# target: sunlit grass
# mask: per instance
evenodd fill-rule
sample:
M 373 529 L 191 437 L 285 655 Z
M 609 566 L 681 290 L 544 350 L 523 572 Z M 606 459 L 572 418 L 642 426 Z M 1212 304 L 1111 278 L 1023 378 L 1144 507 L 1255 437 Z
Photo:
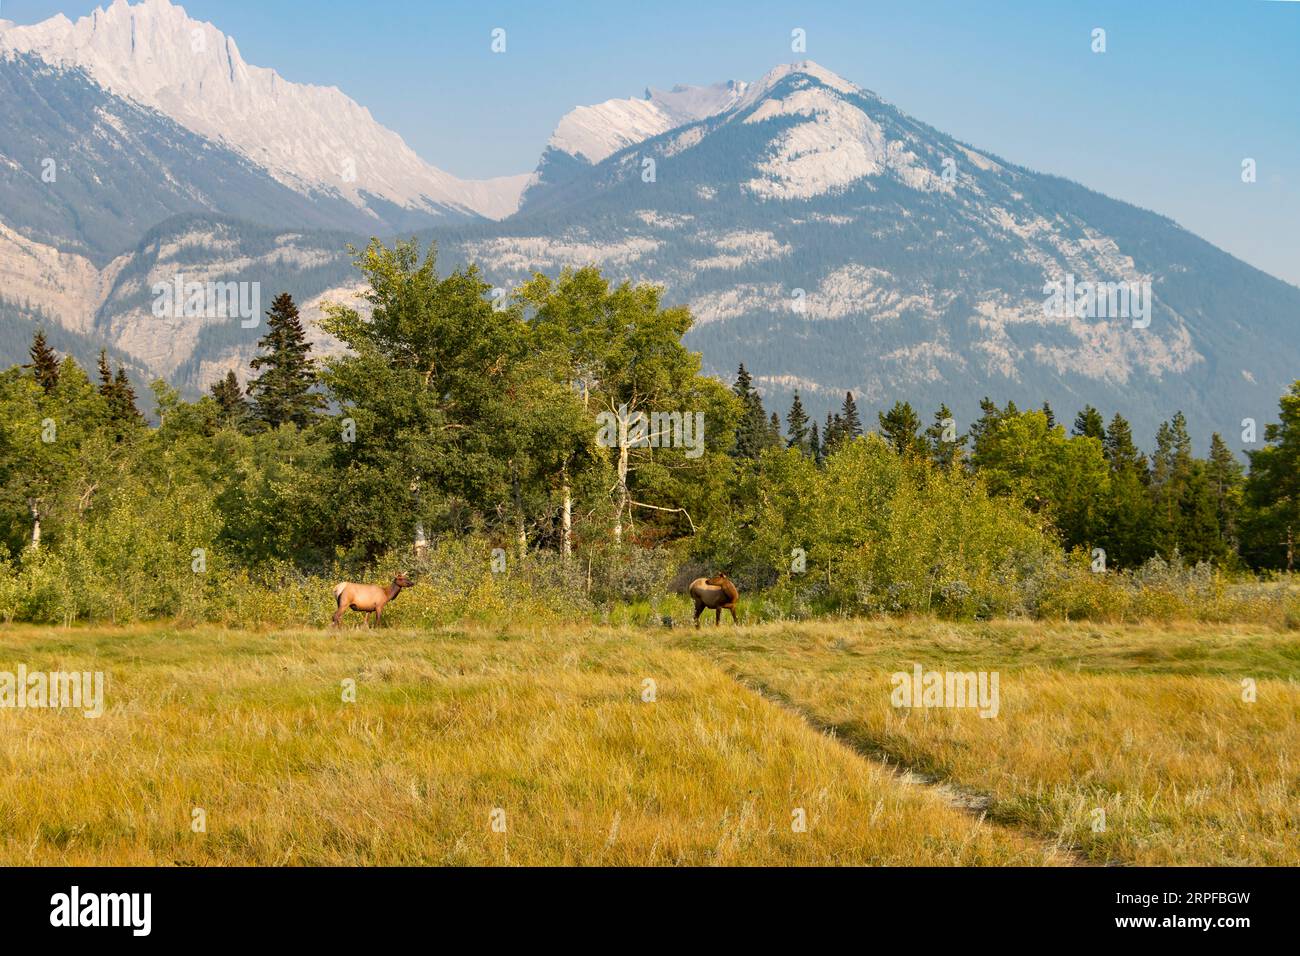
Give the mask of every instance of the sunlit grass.
M 953 808 L 928 789 L 908 785 L 736 682 L 720 665 L 661 631 L 572 628 L 456 631 L 362 630 L 269 632 L 145 629 L 7 629 L 0 654 L 0 669 L 105 670 L 107 712 L 98 721 L 67 712 L 0 709 L 0 864 L 892 864 L 1033 864 L 1069 862 L 1051 846 Z M 206 833 L 191 828 L 196 807 L 205 813 Z M 356 703 L 342 700 L 345 680 L 355 681 Z M 807 816 L 805 833 L 791 827 L 797 809 Z M 493 812 L 503 813 L 504 833 L 493 830 Z
M 692 637 L 695 646 L 744 679 L 784 697 L 816 721 L 863 748 L 990 797 L 990 816 L 1079 848 L 1096 863 L 1297 865 L 1300 857 L 1300 639 L 1261 628 L 1201 625 L 1109 626 L 1033 622 L 956 625 L 926 620 L 769 625 L 745 630 L 706 630 Z M 973 710 L 893 708 L 890 673 L 910 670 L 918 662 L 926 670 L 999 671 L 1001 707 L 996 719 L 981 719 Z M 1255 682 L 1256 702 L 1243 701 L 1244 678 Z

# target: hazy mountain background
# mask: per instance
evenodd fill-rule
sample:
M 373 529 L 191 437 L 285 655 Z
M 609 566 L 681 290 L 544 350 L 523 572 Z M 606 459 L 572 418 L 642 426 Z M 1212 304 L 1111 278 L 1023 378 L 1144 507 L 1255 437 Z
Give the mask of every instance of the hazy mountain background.
M 508 289 L 532 273 L 596 264 L 610 277 L 663 284 L 669 300 L 689 304 L 698 320 L 688 339 L 711 371 L 728 379 L 743 360 L 771 406 L 783 411 L 796 388 L 818 420 L 851 389 L 866 413 L 906 398 L 927 416 L 943 401 L 968 423 L 983 395 L 1035 406 L 1047 399 L 1064 419 L 1086 402 L 1127 415 L 1145 442 L 1160 421 L 1182 408 L 1200 438 L 1214 429 L 1234 437 L 1243 418 L 1271 419 L 1280 392 L 1300 373 L 1300 290 L 1247 265 L 1160 216 L 956 141 L 813 62 L 780 66 L 758 79 L 660 91 L 576 109 L 561 118 L 533 174 L 480 181 L 460 180 L 425 163 L 339 90 L 295 84 L 243 61 L 233 40 L 163 0 L 119 2 L 75 23 L 61 17 L 30 27 L 0 29 L 0 361 L 20 361 L 35 324 L 51 327 L 53 345 L 84 358 L 108 343 L 139 377 L 162 375 L 193 394 L 232 367 L 243 369 L 261 332 L 230 320 L 163 320 L 152 315 L 150 286 L 174 279 L 261 282 L 264 308 L 278 291 L 291 291 L 312 320 L 325 300 L 349 301 L 357 289 L 345 244 L 413 232 L 439 243 L 443 268 L 476 261 L 492 283 Z M 1155 305 L 1149 328 L 1135 330 L 1127 319 L 1050 319 L 1043 311 L 1043 283 L 1069 274 L 1078 280 L 1151 282 Z

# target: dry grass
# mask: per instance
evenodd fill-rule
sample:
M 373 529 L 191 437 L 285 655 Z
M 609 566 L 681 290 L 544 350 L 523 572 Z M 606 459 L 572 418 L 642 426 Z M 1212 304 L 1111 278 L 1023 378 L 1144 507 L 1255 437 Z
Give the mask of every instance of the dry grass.
M 68 712 L 0 709 L 0 864 L 892 864 L 1034 864 L 1069 862 L 1049 845 L 955 810 L 930 790 L 908 786 L 737 683 L 718 663 L 660 632 L 573 628 L 511 631 L 255 632 L 153 628 L 6 630 L 0 667 L 107 672 L 107 713 L 96 721 Z M 193 808 L 206 812 L 206 833 L 191 832 Z M 357 702 L 342 702 L 343 680 L 356 680 Z M 807 832 L 791 830 L 795 807 L 807 812 Z M 489 825 L 494 807 L 505 811 L 504 834 Z M 655 702 L 641 700 L 646 678 L 658 684 Z
M 1080 848 L 1092 861 L 1154 864 L 1297 865 L 1300 851 L 1300 643 L 1296 636 L 1258 628 L 1190 624 L 1161 627 L 1028 623 L 962 625 L 915 621 L 820 623 L 702 632 L 695 646 L 744 679 L 764 686 L 856 745 L 989 797 L 992 818 Z M 911 670 L 916 662 L 926 670 L 999 671 L 1001 708 L 998 718 L 982 719 L 971 710 L 893 708 L 890 673 Z M 1256 681 L 1257 701 L 1243 702 L 1243 677 Z M 1105 830 L 1093 831 L 1097 808 L 1105 810 Z

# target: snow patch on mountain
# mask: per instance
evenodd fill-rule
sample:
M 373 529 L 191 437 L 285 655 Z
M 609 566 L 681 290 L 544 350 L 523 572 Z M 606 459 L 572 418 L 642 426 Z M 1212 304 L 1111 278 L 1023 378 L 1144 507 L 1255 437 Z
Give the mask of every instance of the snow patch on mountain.
M 671 91 L 648 89 L 641 99 L 612 99 L 596 105 L 577 107 L 564 116 L 557 125 L 547 145 L 552 148 L 595 164 L 623 149 L 676 128 L 725 111 L 738 103 L 746 88 L 746 83 L 732 81 L 708 86 L 675 86 Z
M 744 186 L 763 198 L 805 199 L 843 188 L 857 180 L 891 171 L 905 184 L 917 190 L 953 192 L 953 185 L 931 170 L 920 165 L 916 156 L 899 141 L 889 141 L 882 127 L 858 106 L 822 86 L 810 83 L 785 96 L 762 99 L 742 121 L 747 126 L 782 117 L 797 117 L 804 120 L 774 139 L 770 157 L 757 168 L 763 175 L 749 179 Z

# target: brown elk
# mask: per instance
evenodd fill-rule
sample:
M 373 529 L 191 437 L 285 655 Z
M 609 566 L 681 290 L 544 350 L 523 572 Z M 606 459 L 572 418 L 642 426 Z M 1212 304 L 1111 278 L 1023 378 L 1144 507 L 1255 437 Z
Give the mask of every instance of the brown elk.
M 711 577 L 696 578 L 689 586 L 688 592 L 695 604 L 694 614 L 695 626 L 700 628 L 700 616 L 706 608 L 715 610 L 715 626 L 720 624 L 721 611 L 725 609 L 731 612 L 733 623 L 737 623 L 736 606 L 739 596 L 738 590 L 731 580 L 722 572 Z
M 344 582 L 337 584 L 333 590 L 337 606 L 333 619 L 333 626 L 340 625 L 344 612 L 349 609 L 362 612 L 368 626 L 370 613 L 374 613 L 376 626 L 380 623 L 382 608 L 398 596 L 403 589 L 413 587 L 414 583 L 404 574 L 399 573 L 387 588 L 381 586 Z

